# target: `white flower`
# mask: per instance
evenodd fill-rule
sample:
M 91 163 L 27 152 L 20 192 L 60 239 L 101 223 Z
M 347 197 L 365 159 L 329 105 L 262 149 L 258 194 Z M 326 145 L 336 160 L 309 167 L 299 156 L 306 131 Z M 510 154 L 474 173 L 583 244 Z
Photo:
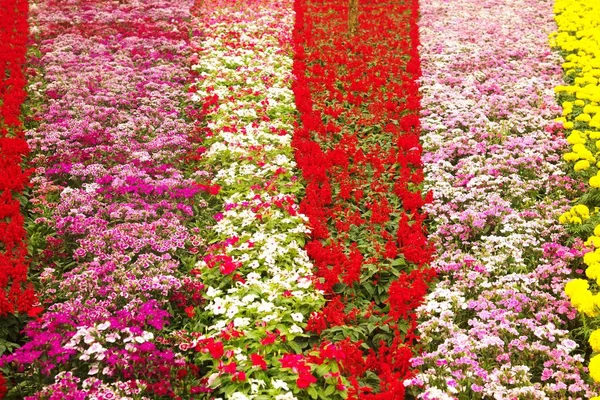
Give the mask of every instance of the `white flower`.
M 234 325 L 236 328 L 248 326 L 250 323 L 250 319 L 248 318 L 241 318 L 239 317 L 234 319 Z
M 98 373 L 99 371 L 98 364 L 96 363 L 91 365 L 89 370 L 88 375 L 94 375 Z
M 106 321 L 106 322 L 100 324 L 96 327 L 98 331 L 102 331 L 107 329 L 110 328 L 111 324 L 110 321 Z
M 236 392 L 229 396 L 229 399 L 231 400 L 250 400 L 247 396 L 240 392 Z
M 297 282 L 298 287 L 305 289 L 310 287 L 311 285 L 311 281 L 310 279 L 306 277 L 303 277 L 298 279 L 298 284 Z
M 87 354 L 100 353 L 106 351 L 106 350 L 100 343 L 96 342 L 86 351 Z
M 292 313 L 291 316 L 292 319 L 297 322 L 302 322 L 304 320 L 304 316 L 300 313 Z
M 212 287 L 208 287 L 205 294 L 206 294 L 207 297 L 213 298 L 219 295 L 222 291 L 218 289 L 216 289 Z
M 265 313 L 273 311 L 274 305 L 274 304 L 270 302 L 266 302 L 265 300 L 262 300 L 260 305 L 258 306 L 257 311 L 263 313 Z
M 291 392 L 287 392 L 287 393 L 275 396 L 275 400 L 297 400 L 297 399 Z
M 277 389 L 283 389 L 287 391 L 289 390 L 289 388 L 286 382 L 282 380 L 276 379 L 272 379 L 271 382 L 272 386 Z
M 221 298 L 215 298 L 213 304 L 206 308 L 212 310 L 215 315 L 225 314 L 226 310 L 226 305 L 225 301 Z

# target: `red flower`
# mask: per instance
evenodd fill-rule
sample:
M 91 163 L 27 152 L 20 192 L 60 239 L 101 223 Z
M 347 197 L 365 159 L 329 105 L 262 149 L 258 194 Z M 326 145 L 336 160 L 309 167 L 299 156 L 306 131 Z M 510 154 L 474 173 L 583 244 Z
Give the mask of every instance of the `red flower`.
M 257 366 L 263 370 L 265 370 L 267 369 L 267 365 L 263 357 L 258 354 L 255 353 L 250 355 L 253 366 Z
M 312 384 L 317 382 L 317 380 L 312 374 L 308 373 L 301 373 L 297 379 L 296 384 L 297 382 L 297 386 L 301 389 L 305 389 Z
M 266 333 L 267 336 L 261 340 L 261 344 L 264 346 L 274 343 L 277 337 L 277 335 L 268 331 Z
M 222 342 L 218 342 L 213 339 L 214 338 L 210 338 L 200 342 L 196 347 L 197 351 L 209 352 L 213 358 L 217 359 L 222 357 L 224 353 L 224 347 Z
M 304 356 L 297 354 L 286 354 L 279 360 L 283 368 L 290 368 L 296 372 L 304 368 L 305 366 Z
M 6 385 L 7 384 L 6 380 L 2 374 L 0 374 L 0 399 L 4 398 L 4 397 L 8 391 L 8 389 Z
M 193 306 L 189 306 L 184 309 L 188 317 L 190 318 L 194 317 L 195 313 L 195 307 Z
M 237 370 L 237 365 L 235 362 L 231 362 L 227 364 L 221 364 L 219 368 L 222 372 L 230 374 L 236 374 Z
M 208 189 L 208 193 L 212 195 L 217 195 L 220 191 L 221 187 L 218 185 L 211 185 Z

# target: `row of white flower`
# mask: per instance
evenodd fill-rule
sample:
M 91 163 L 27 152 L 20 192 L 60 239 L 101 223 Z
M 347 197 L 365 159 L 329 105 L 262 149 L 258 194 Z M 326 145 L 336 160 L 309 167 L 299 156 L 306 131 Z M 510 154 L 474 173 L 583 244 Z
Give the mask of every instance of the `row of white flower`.
M 242 337 L 224 342 L 225 355 L 222 360 L 216 360 L 212 383 L 217 392 L 238 400 L 269 397 L 278 400 L 296 399 L 290 388 L 298 375 L 293 371 L 282 372 L 279 358 L 291 349 L 301 354 L 301 345 L 296 346 L 294 340 L 305 337 L 304 328 L 309 315 L 324 304 L 323 295 L 313 285 L 311 276 L 313 267 L 303 247 L 308 230 L 305 217 L 299 213 L 296 196 L 304 189 L 297 179 L 291 142 L 296 114 L 293 93 L 290 88 L 292 79 L 291 36 L 294 18 L 292 3 L 277 7 L 273 1 L 251 2 L 243 11 L 232 4 L 211 1 L 204 5 L 204 11 L 212 17 L 199 20 L 204 35 L 197 63 L 192 67 L 199 75 L 192 88 L 191 100 L 201 105 L 218 96 L 216 103 L 203 117 L 211 133 L 205 142 L 207 148 L 203 162 L 215 167 L 212 184 L 220 186 L 220 199 L 223 203 L 223 211 L 214 216 L 217 221 L 213 229 L 217 242 L 210 247 L 206 256 L 196 265 L 206 286 L 207 305 L 199 317 L 207 327 L 206 337 L 217 338 L 227 329 L 242 332 Z M 228 362 L 236 362 L 236 373 L 244 373 L 247 380 L 234 378 L 221 367 Z M 250 354 L 259 355 L 269 368 L 262 368 L 251 361 Z

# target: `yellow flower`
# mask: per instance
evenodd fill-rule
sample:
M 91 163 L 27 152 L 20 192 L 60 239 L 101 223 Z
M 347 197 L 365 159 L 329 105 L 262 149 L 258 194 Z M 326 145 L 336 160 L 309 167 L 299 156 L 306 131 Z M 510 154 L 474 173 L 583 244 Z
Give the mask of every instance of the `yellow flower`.
M 600 176 L 596 175 L 592 177 L 591 177 L 589 181 L 590 186 L 596 188 L 600 188 Z
M 576 171 L 580 171 L 587 170 L 590 166 L 590 162 L 586 160 L 579 160 L 574 166 L 574 170 Z
M 579 115 L 575 118 L 576 121 L 583 122 L 588 122 L 592 119 L 590 115 L 586 113 L 583 113 Z
M 595 140 L 600 139 L 600 132 L 598 131 L 585 131 L 585 132 L 590 138 Z
M 586 265 L 590 266 L 594 264 L 600 263 L 600 255 L 599 253 L 595 251 L 591 251 L 591 252 L 586 253 L 583 258 L 583 260 Z M 590 239 L 594 237 L 593 235 Z M 600 239 L 600 238 L 596 238 L 599 239 Z
M 570 212 L 566 212 L 562 214 L 561 214 L 559 218 L 559 223 L 561 224 L 565 224 L 569 222 L 570 220 L 571 213 Z
M 563 155 L 563 159 L 566 161 L 575 161 L 579 159 L 580 158 L 577 153 L 572 152 L 568 152 Z
M 600 352 L 600 329 L 596 329 L 596 330 L 592 332 L 589 338 L 589 343 L 591 346 L 593 351 L 596 352 Z
M 590 236 L 586 242 L 585 243 L 586 246 L 592 246 L 597 249 L 600 248 L 600 237 L 596 236 Z M 595 262 L 600 262 L 600 257 L 598 257 L 598 261 Z
M 579 143 L 584 144 L 586 143 L 586 138 L 582 136 L 582 132 L 575 130 L 572 131 L 572 132 L 567 138 L 568 143 L 572 145 Z
M 587 277 L 590 279 L 597 280 L 599 276 L 600 270 L 600 269 L 597 263 L 593 265 L 588 267 L 585 272 Z
M 589 284 L 587 280 L 581 279 L 573 279 L 566 283 L 564 291 L 567 296 L 571 297 L 576 293 L 588 290 L 589 288 Z
M 600 355 L 594 355 L 590 360 L 589 367 L 589 371 L 590 375 L 595 382 L 600 382 Z
M 578 205 L 573 206 L 571 211 L 585 218 L 589 217 L 589 208 L 586 206 L 582 204 L 578 204 Z
M 600 296 L 594 295 L 588 291 L 578 297 L 572 298 L 572 304 L 576 307 L 579 312 L 583 313 L 589 317 L 594 317 L 598 316 L 598 305 L 600 302 Z

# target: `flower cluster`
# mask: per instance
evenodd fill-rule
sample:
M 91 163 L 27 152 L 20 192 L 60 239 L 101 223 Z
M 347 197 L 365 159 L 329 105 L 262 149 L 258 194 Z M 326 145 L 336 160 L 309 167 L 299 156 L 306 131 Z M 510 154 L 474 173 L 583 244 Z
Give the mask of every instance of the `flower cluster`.
M 146 0 L 137 2 L 71 1 L 42 1 L 30 4 L 33 39 L 29 91 L 34 124 L 26 133 L 32 152 L 32 213 L 36 221 L 30 229 L 32 265 L 39 271 L 40 299 L 46 310 L 39 318 L 28 323 L 24 331 L 27 343 L 1 361 L 10 372 L 18 396 L 31 395 L 30 399 L 67 398 L 169 398 L 203 389 L 197 377 L 199 372 L 168 339 L 167 325 L 201 302 L 202 288 L 195 279 L 181 277 L 179 254 L 196 239 L 192 226 L 195 210 L 190 206 L 201 190 L 194 179 L 186 177 L 181 160 L 189 147 L 189 130 L 179 107 L 184 100 L 183 86 L 190 77 L 187 67 L 189 3 Z
M 275 0 L 236 1 L 207 0 L 202 3 L 200 17 L 194 20 L 194 27 L 202 33 L 192 69 L 198 76 L 189 89 L 189 100 L 198 107 L 196 129 L 204 135 L 200 165 L 213 173 L 208 186 L 219 203 L 207 241 L 211 243 L 195 266 L 194 273 L 198 274 L 206 288 L 206 304 L 193 310 L 190 325 L 194 331 L 204 333 L 201 337 L 192 337 L 187 346 L 196 350 L 195 362 L 203 368 L 214 396 L 225 395 L 230 399 L 242 400 L 263 398 L 289 400 L 325 395 L 328 400 L 342 398 L 345 386 L 337 362 L 344 354 L 339 348 L 328 343 L 313 349 L 311 337 L 306 331 L 307 319 L 324 305 L 323 294 L 313 285 L 313 266 L 303 248 L 307 236 L 306 217 L 299 212 L 297 196 L 304 190 L 297 177 L 291 142 L 296 114 L 292 89 L 292 58 L 291 35 L 294 18 L 292 2 Z
M 420 191 L 423 176 L 420 145 L 419 96 L 416 80 L 420 73 L 418 50 L 418 1 L 397 2 L 361 1 L 359 7 L 359 28 L 352 34 L 348 28 L 348 1 L 336 0 L 315 1 L 296 0 L 296 23 L 294 33 L 294 91 L 301 122 L 294 133 L 296 158 L 307 186 L 300 208 L 308 216 L 312 232 L 306 248 L 316 267 L 317 286 L 326 292 L 328 302 L 324 308 L 310 317 L 309 330 L 345 348 L 346 359 L 342 361 L 342 372 L 351 381 L 350 397 L 364 399 L 404 399 L 403 379 L 411 375 L 409 361 L 413 353 L 415 318 L 414 311 L 420 304 L 434 275 L 427 265 L 433 250 L 426 239 L 424 224 L 426 216 L 421 209 L 425 201 Z
M 22 104 L 26 96 L 25 86 L 26 84 L 25 71 L 28 31 L 28 2 L 24 0 L 11 0 L 3 3 L 0 13 L 0 185 L 0 317 L 5 317 L 10 314 L 28 314 L 33 317 L 42 310 L 37 305 L 35 292 L 31 284 L 27 282 L 28 263 L 26 259 L 27 253 L 26 233 L 21 209 L 24 189 L 28 184 L 30 170 L 24 170 L 22 166 L 23 159 L 29 152 L 29 148 L 24 138 L 21 110 Z
M 433 0 L 421 4 L 423 139 L 426 187 L 434 192 L 434 201 L 427 207 L 434 229 L 431 236 L 438 251 L 432 264 L 438 272 L 440 281 L 419 310 L 422 354 L 411 361 L 419 372 L 406 383 L 418 399 L 583 399 L 595 394 L 585 377 L 583 359 L 569 330 L 574 313 L 563 293 L 563 285 L 571 275 L 570 262 L 579 256 L 579 251 L 565 247 L 566 232 L 555 220 L 569 207 L 566 199 L 579 191 L 577 182 L 565 175 L 560 158 L 566 144 L 553 120 L 560 111 L 553 98 L 553 88 L 560 80 L 560 59 L 548 49 L 547 36 L 553 29 L 551 5 L 546 1 L 463 0 L 450 2 Z M 587 218 L 586 209 L 580 206 L 569 213 L 569 218 Z
M 567 224 L 570 234 L 584 241 L 583 262 L 587 279 L 577 277 L 566 284 L 564 289 L 572 304 L 579 312 L 584 326 L 583 335 L 588 340 L 594 354 L 589 361 L 589 373 L 595 382 L 600 382 L 600 347 L 597 342 L 600 331 L 600 298 L 599 290 L 600 266 L 600 193 L 600 164 L 597 160 L 600 148 L 600 106 L 600 87 L 598 79 L 600 75 L 600 58 L 598 54 L 600 47 L 600 8 L 598 4 L 581 1 L 568 2 L 559 0 L 555 4 L 554 12 L 558 30 L 551 35 L 551 42 L 561 53 L 564 58 L 562 65 L 567 85 L 555 85 L 555 91 L 562 106 L 562 116 L 556 119 L 564 126 L 571 149 L 563 155 L 564 160 L 573 164 L 572 175 L 575 179 L 587 183 L 584 194 L 576 199 L 576 205 L 562 215 L 559 221 L 563 224 Z

